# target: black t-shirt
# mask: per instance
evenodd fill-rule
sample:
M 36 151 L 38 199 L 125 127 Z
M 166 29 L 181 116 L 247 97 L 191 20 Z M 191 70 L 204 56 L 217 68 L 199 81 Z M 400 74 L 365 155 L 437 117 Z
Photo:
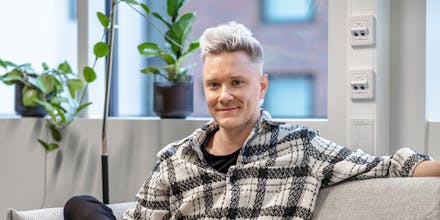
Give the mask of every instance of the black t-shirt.
M 230 166 L 235 165 L 240 151 L 242 149 L 239 149 L 236 151 L 228 155 L 216 156 L 218 155 L 213 155 L 207 152 L 206 147 L 206 146 L 209 141 L 213 136 L 217 130 L 214 130 L 205 141 L 201 147 L 202 152 L 207 162 L 211 167 L 220 172 L 225 173 L 227 172 Z

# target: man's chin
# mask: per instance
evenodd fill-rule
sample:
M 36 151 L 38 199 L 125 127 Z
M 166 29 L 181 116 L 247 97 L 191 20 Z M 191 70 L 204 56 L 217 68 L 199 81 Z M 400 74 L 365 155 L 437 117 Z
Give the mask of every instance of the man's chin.
M 237 126 L 238 123 L 239 125 L 239 118 L 235 117 L 219 117 L 221 118 L 216 118 L 216 122 L 218 123 L 220 127 L 227 128 L 232 128 Z

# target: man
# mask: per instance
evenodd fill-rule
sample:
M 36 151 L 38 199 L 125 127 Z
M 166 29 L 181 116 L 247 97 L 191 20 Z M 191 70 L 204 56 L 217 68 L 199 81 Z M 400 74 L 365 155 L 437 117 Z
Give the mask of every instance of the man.
M 141 188 L 137 196 L 136 208 L 125 213 L 124 219 L 275 219 L 287 218 L 311 219 L 319 188 L 347 180 L 381 177 L 418 176 L 440 176 L 440 163 L 409 149 L 401 149 L 391 156 L 375 157 L 368 155 L 360 150 L 353 152 L 319 136 L 316 130 L 273 121 L 268 113 L 260 109 L 269 83 L 267 75 L 262 73 L 263 59 L 263 50 L 260 44 L 243 25 L 232 22 L 207 29 L 200 39 L 203 62 L 203 85 L 207 104 L 213 120 L 184 139 L 170 144 L 161 150 L 158 154 L 159 159 L 152 173 Z

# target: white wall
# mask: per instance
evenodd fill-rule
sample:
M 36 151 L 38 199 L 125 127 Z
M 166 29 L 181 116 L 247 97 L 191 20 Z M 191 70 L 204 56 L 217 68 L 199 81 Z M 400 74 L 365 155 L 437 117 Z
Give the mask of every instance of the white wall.
M 391 7 L 391 83 L 390 87 L 391 115 L 391 146 L 393 150 L 403 146 L 410 146 L 420 151 L 424 151 L 425 141 L 425 79 L 426 67 L 425 69 L 426 57 L 425 43 L 426 35 L 426 1 L 400 0 L 391 0 Z
M 44 150 L 37 142 L 37 138 L 47 139 L 47 134 L 44 119 L 18 117 L 13 119 L 0 119 L 0 174 L 1 178 L 0 197 L 0 219 L 4 219 L 7 207 L 19 210 L 25 210 L 43 207 L 51 207 L 62 206 L 72 196 L 78 194 L 88 194 L 96 196 L 101 200 L 101 144 L 100 140 L 102 124 L 101 120 L 95 119 L 79 119 L 73 122 L 64 133 L 64 137 L 60 149 L 46 154 Z M 156 160 L 156 152 L 166 144 L 186 136 L 196 128 L 207 121 L 203 120 L 192 120 L 191 122 L 182 120 L 134 119 L 110 119 L 107 132 L 109 158 L 110 188 L 110 202 L 134 201 L 135 195 L 141 185 L 151 170 Z M 46 193 L 43 192 L 46 182 Z

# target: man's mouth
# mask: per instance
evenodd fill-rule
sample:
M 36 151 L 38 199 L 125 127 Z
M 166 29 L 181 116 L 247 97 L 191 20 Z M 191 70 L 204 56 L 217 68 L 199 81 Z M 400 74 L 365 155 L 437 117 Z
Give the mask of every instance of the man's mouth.
M 228 107 L 226 108 L 218 108 L 217 111 L 224 112 L 235 110 L 239 108 L 240 107 Z

